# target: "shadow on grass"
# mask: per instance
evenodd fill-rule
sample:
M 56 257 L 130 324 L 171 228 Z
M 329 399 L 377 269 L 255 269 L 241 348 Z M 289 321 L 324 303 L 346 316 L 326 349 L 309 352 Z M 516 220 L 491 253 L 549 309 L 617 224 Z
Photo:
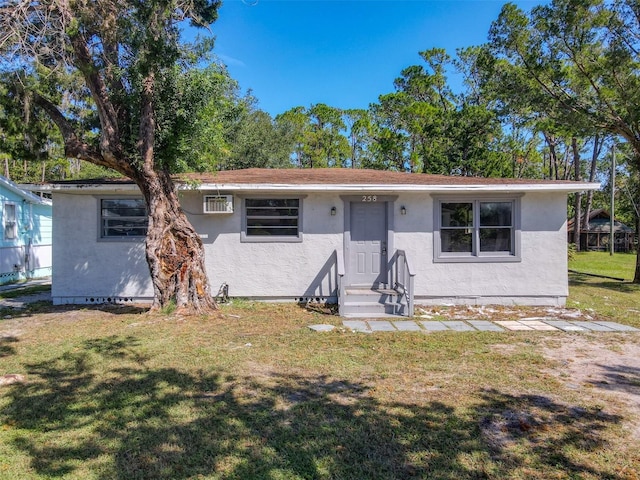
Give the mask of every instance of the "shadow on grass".
M 623 282 L 614 280 L 609 280 L 595 279 L 589 276 L 573 273 L 569 273 L 569 279 L 570 285 L 581 285 L 594 287 L 624 293 L 636 293 L 640 292 L 640 284 L 631 283 L 627 281 Z
M 593 385 L 606 390 L 620 391 L 629 394 L 640 395 L 640 368 L 622 365 L 598 365 L 603 371 L 604 381 L 591 381 Z
M 116 315 L 144 314 L 149 312 L 149 306 L 118 304 L 99 304 L 54 306 L 50 300 L 37 300 L 39 301 L 26 302 L 23 307 L 0 306 L 0 322 L 5 316 L 11 319 L 31 317 L 36 314 L 49 313 L 61 313 L 85 310 L 100 312 L 104 312 Z
M 10 344 L 19 342 L 17 338 L 13 336 L 2 336 L 0 339 L 0 358 L 15 354 L 15 348 Z
M 591 472 L 596 478 L 609 478 L 608 473 L 580 463 L 567 452 L 593 452 L 605 446 L 600 432 L 621 419 L 556 403 L 546 397 L 514 396 L 495 391 L 484 392 L 477 405 L 466 412 L 441 402 L 404 399 L 385 403 L 376 399 L 370 385 L 320 376 L 310 377 L 264 373 L 242 379 L 221 373 L 185 372 L 175 368 L 148 368 L 149 359 L 139 352 L 140 342 L 132 336 L 94 339 L 55 359 L 27 366 L 29 382 L 11 387 L 0 420 L 10 428 L 21 429 L 13 438 L 13 447 L 28 455 L 37 474 L 48 477 L 85 474 L 101 479 L 183 479 L 204 476 L 228 479 L 301 478 L 311 479 L 504 478 L 524 463 L 544 473 L 543 479 L 561 473 Z

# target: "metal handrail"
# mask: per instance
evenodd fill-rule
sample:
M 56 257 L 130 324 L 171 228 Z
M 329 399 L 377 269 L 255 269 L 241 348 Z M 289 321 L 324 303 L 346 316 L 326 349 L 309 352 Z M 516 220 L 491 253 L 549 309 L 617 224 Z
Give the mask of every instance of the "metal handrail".
M 346 291 L 344 283 L 345 271 L 344 254 L 337 250 L 335 250 L 336 260 L 337 286 L 338 305 L 339 313 L 341 316 L 344 309 L 344 305 L 346 293 Z
M 413 273 L 405 251 L 403 250 L 396 250 L 394 257 L 395 257 L 395 269 L 392 270 L 392 274 L 395 274 L 394 285 L 397 290 L 402 290 L 402 296 L 405 297 L 407 304 L 408 316 L 413 318 L 414 312 L 414 281 L 415 273 Z

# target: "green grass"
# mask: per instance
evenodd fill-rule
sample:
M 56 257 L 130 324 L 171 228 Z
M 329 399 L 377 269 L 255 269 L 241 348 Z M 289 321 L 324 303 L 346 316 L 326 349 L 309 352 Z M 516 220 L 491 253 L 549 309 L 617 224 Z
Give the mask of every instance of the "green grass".
M 10 290 L 0 291 L 0 299 L 7 299 L 19 297 L 27 295 L 31 295 L 39 293 L 47 292 L 51 292 L 51 285 L 38 285 L 34 286 L 26 286 L 17 288 Z
M 22 374 L 26 382 L 0 386 L 0 479 L 412 479 L 633 479 L 640 466 L 637 438 L 631 436 L 626 407 L 596 393 L 593 386 L 569 387 L 557 374 L 563 367 L 545 357 L 544 349 L 567 341 L 602 342 L 611 347 L 639 341 L 639 334 L 584 334 L 525 332 L 355 334 L 341 327 L 341 319 L 283 304 L 258 304 L 244 301 L 222 307 L 221 314 L 209 317 L 184 317 L 169 313 L 151 314 L 137 308 L 65 308 L 38 305 L 0 320 L 0 374 Z M 627 310 L 640 309 L 640 291 L 628 282 L 605 281 L 592 277 L 572 276 L 570 302 L 580 308 L 591 308 L 600 318 L 640 325 Z M 338 327 L 331 333 L 316 333 L 306 326 L 328 322 Z M 631 382 L 638 379 L 638 372 L 625 372 Z
M 629 253 L 616 253 L 612 256 L 607 252 L 576 252 L 569 263 L 569 269 L 584 273 L 621 278 L 626 281 L 630 281 L 634 279 L 636 255 Z
M 569 263 L 569 269 L 585 273 L 621 278 L 626 281 L 620 281 L 572 273 L 570 277 L 570 292 L 568 306 L 591 310 L 605 317 L 640 328 L 640 285 L 631 283 L 634 275 L 636 256 L 632 254 L 617 253 L 612 256 L 603 252 L 580 252 Z

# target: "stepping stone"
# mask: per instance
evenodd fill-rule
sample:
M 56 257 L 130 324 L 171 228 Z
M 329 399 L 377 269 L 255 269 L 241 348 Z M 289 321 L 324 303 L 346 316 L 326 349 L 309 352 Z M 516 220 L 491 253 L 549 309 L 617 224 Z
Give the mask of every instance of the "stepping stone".
M 420 321 L 420 322 L 427 331 L 444 331 L 449 330 L 447 326 L 441 322 L 439 321 Z
M 571 321 L 572 324 L 577 325 L 591 331 L 602 331 L 602 332 L 606 331 L 610 332 L 615 330 L 610 327 L 592 322 L 584 321 Z
M 371 331 L 367 325 L 366 322 L 358 320 L 346 320 L 342 322 L 345 327 L 357 332 L 371 333 Z
M 468 323 L 472 325 L 475 328 L 480 331 L 499 331 L 503 333 L 504 329 L 497 325 L 489 321 L 483 320 L 468 320 Z
M 534 329 L 524 324 L 517 321 L 496 321 L 495 323 L 509 330 L 516 331 L 530 331 Z
M 443 321 L 442 323 L 446 325 L 449 329 L 460 332 L 467 331 L 475 331 L 475 328 L 474 328 L 468 324 L 462 321 Z
M 374 320 L 369 320 L 368 323 L 371 330 L 372 331 L 396 331 L 396 329 L 390 321 Z
M 315 331 L 322 332 L 327 332 L 332 331 L 335 327 L 335 326 L 327 324 L 319 324 L 315 325 L 310 325 L 309 328 Z
M 547 320 L 546 323 L 561 330 L 569 332 L 584 332 L 588 330 L 578 325 L 575 325 L 569 322 L 561 320 Z
M 520 320 L 520 323 L 530 327 L 534 330 L 545 331 L 555 331 L 558 329 L 540 320 Z
M 600 325 L 608 327 L 615 331 L 634 332 L 639 332 L 640 330 L 634 327 L 617 323 L 615 322 L 599 321 L 597 322 L 593 322 Z
M 394 321 L 393 323 L 398 330 L 401 331 L 422 331 L 422 330 L 418 324 L 414 321 Z

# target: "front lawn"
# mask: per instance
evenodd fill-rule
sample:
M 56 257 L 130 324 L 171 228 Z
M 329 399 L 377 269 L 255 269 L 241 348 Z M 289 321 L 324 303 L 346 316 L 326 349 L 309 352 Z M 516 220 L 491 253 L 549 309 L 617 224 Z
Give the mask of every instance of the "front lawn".
M 62 309 L 40 304 L 20 315 L 3 309 L 0 324 L 0 375 L 23 375 L 21 382 L 0 386 L 0 479 L 422 479 L 634 479 L 640 469 L 640 426 L 635 395 L 640 395 L 639 334 L 574 334 L 563 332 L 437 333 L 353 333 L 341 327 L 341 319 L 289 305 L 236 303 L 222 307 L 221 315 L 208 318 L 152 314 L 131 307 Z M 632 323 L 631 316 L 595 299 L 585 308 L 586 300 L 604 292 L 630 309 L 640 309 L 640 296 L 633 285 L 622 288 L 581 279 L 571 282 L 572 302 L 610 320 Z M 327 322 L 339 328 L 320 334 L 307 326 Z
M 570 292 L 568 306 L 596 311 L 603 315 L 640 328 L 640 285 L 631 283 L 634 275 L 636 258 L 635 254 L 616 253 L 612 256 L 605 252 L 579 252 L 569 263 L 569 269 L 579 272 L 605 276 L 600 277 L 570 273 Z M 605 277 L 624 278 L 624 282 Z
M 634 277 L 636 257 L 635 253 L 616 253 L 612 256 L 607 252 L 576 252 L 569 263 L 569 269 L 584 273 L 600 275 L 610 277 L 622 278 L 625 281 L 632 281 Z

